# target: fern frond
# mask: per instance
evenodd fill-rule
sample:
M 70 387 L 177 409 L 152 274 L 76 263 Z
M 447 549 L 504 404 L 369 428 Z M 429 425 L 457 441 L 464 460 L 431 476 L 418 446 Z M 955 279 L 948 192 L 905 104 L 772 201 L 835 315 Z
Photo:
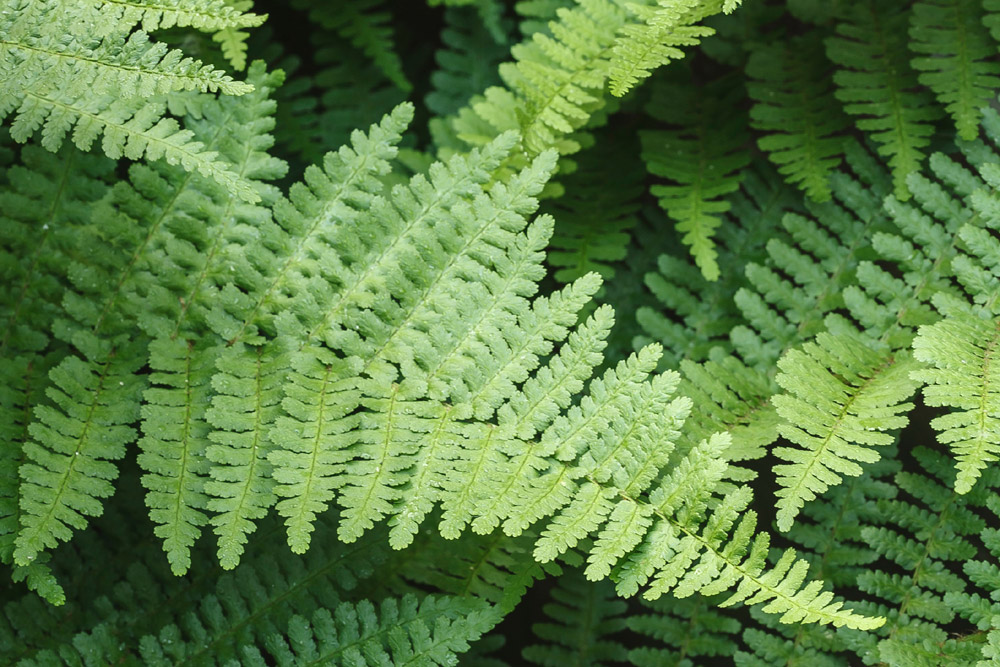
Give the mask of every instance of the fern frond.
M 628 629 L 644 638 L 641 646 L 628 650 L 628 662 L 637 667 L 656 667 L 660 665 L 698 664 L 693 660 L 715 659 L 735 655 L 737 648 L 736 635 L 739 630 L 739 621 L 714 608 L 724 600 L 724 596 L 705 597 L 699 596 L 680 600 L 663 598 L 653 601 L 641 599 L 642 613 L 630 613 L 626 620 Z
M 651 174 L 671 180 L 673 185 L 653 185 L 650 192 L 659 198 L 659 204 L 675 222 L 684 244 L 690 246 L 693 258 L 707 280 L 715 281 L 720 276 L 713 236 L 721 221 L 719 215 L 728 211 L 731 205 L 722 197 L 738 190 L 743 169 L 749 162 L 749 154 L 742 148 L 746 138 L 741 116 L 732 112 L 742 91 L 727 80 L 718 80 L 703 90 L 664 84 L 655 87 L 646 111 L 656 119 L 678 127 L 678 129 L 644 131 L 641 135 L 643 147 L 642 158 Z
M 698 46 L 702 38 L 713 35 L 714 30 L 706 26 L 696 24 L 710 16 L 723 11 L 730 14 L 740 2 L 724 2 L 720 0 L 657 0 L 657 4 L 652 6 L 632 2 L 627 6 L 639 21 L 622 26 L 614 46 L 609 77 L 610 89 L 614 96 L 622 96 L 651 74 L 654 70 L 685 55 L 682 47 Z
M 494 611 L 482 602 L 458 598 L 443 598 L 406 596 L 398 601 L 392 598 L 382 601 L 378 609 L 370 602 L 342 603 L 333 613 L 323 608 L 313 614 L 311 622 L 300 616 L 293 617 L 289 623 L 287 638 L 273 635 L 267 642 L 268 660 L 254 648 L 248 648 L 244 655 L 246 664 L 260 666 L 275 664 L 283 667 L 295 665 L 352 664 L 361 666 L 399 664 L 454 665 L 457 660 L 456 655 L 468 650 L 469 644 L 490 630 L 499 620 Z
M 382 8 L 382 0 L 341 0 L 331 3 L 322 3 L 311 0 L 295 0 L 293 4 L 296 8 L 307 11 L 311 20 L 327 29 L 333 30 L 359 50 L 379 68 L 385 76 L 404 92 L 410 92 L 412 86 L 405 74 L 399 55 L 394 50 L 393 30 L 389 22 L 391 15 Z
M 405 550 L 395 552 L 388 565 L 399 583 L 389 580 L 388 589 L 395 592 L 432 589 L 448 595 L 471 596 L 483 599 L 495 605 L 504 615 L 512 612 L 534 583 L 549 575 L 560 575 L 564 570 L 556 563 L 540 564 L 532 557 L 532 547 L 538 536 L 530 530 L 514 538 L 497 531 L 485 536 L 464 535 L 461 548 L 456 548 L 456 543 L 434 534 L 420 533 Z
M 107 191 L 114 164 L 102 156 L 87 155 L 65 148 L 55 155 L 31 143 L 20 149 L 21 163 L 5 171 L 8 180 L 0 196 L 0 274 L 8 287 L 0 297 L 0 347 L 0 423 L 0 561 L 13 566 L 14 541 L 21 520 L 18 500 L 19 468 L 24 461 L 22 445 L 30 439 L 27 429 L 32 419 L 32 407 L 44 402 L 48 373 L 61 359 L 66 349 L 50 339 L 51 328 L 58 315 L 66 272 L 74 252 L 72 232 L 77 225 L 87 223 L 91 204 Z M 17 582 L 25 578 L 29 586 L 57 605 L 66 598 L 45 564 L 36 561 L 28 566 L 15 566 L 12 576 Z
M 160 29 L 175 27 L 188 27 L 207 32 L 213 32 L 231 28 L 248 28 L 260 26 L 268 16 L 244 12 L 252 3 L 241 3 L 248 5 L 242 8 L 234 6 L 232 0 L 83 0 L 81 4 L 97 5 L 102 11 L 102 17 L 109 21 L 120 22 L 126 28 L 138 26 L 147 33 Z M 101 29 L 108 30 L 106 23 Z
M 141 347 L 124 341 L 113 346 L 86 332 L 79 332 L 72 341 L 85 357 L 69 356 L 49 373 L 54 384 L 45 392 L 54 405 L 41 404 L 35 408 L 35 421 L 28 427 L 32 440 L 24 445 L 25 463 L 20 466 L 21 488 L 20 498 L 21 528 L 15 541 L 14 560 L 18 565 L 29 565 L 44 551 L 70 539 L 73 529 L 79 530 L 87 525 L 88 518 L 101 514 L 101 500 L 113 494 L 112 482 L 117 476 L 117 468 L 111 461 L 124 457 L 126 444 L 134 440 L 135 432 L 131 425 L 138 417 L 138 397 L 144 383 L 134 372 L 141 366 Z
M 784 213 L 799 208 L 800 195 L 786 184 L 768 164 L 758 160 L 753 167 L 745 170 L 740 190 L 729 197 L 731 207 L 718 231 L 719 263 L 730 269 L 716 281 L 707 281 L 689 258 L 666 254 L 659 256 L 655 272 L 645 273 L 644 282 L 663 308 L 644 306 L 637 310 L 636 318 L 646 335 L 637 339 L 638 344 L 650 342 L 647 337 L 663 344 L 666 364 L 674 368 L 683 358 L 701 363 L 715 347 L 731 351 L 730 331 L 742 321 L 742 315 L 734 302 L 734 295 L 744 284 L 743 277 L 746 264 L 766 261 L 765 245 L 775 236 L 780 236 L 780 221 Z M 653 221 L 658 227 L 667 223 L 654 217 Z
M 896 3 L 880 0 L 850 8 L 849 13 L 837 24 L 836 35 L 825 40 L 828 58 L 842 68 L 833 75 L 838 89 L 835 94 L 848 114 L 859 117 L 856 123 L 859 129 L 868 133 L 879 146 L 879 153 L 887 158 L 893 177 L 895 195 L 904 202 L 909 196 L 905 181 L 907 175 L 919 169 L 933 131 L 933 122 L 941 116 L 929 93 L 918 85 L 917 75 L 910 66 L 906 45 L 907 11 Z
M 810 36 L 787 41 L 783 44 L 761 46 L 752 53 L 746 65 L 747 91 L 755 103 L 750 112 L 751 127 L 769 133 L 758 139 L 757 143 L 788 181 L 804 190 L 808 196 L 817 201 L 824 201 L 830 198 L 829 174 L 841 163 L 845 140 L 840 135 L 850 123 L 834 98 L 832 87 L 825 75 L 831 67 L 825 58 L 821 45 Z
M 789 463 L 775 466 L 779 486 L 777 522 L 779 529 L 788 530 L 804 503 L 840 483 L 843 475 L 857 476 L 862 473 L 861 463 L 873 463 L 881 457 L 872 447 L 890 445 L 894 437 L 884 432 L 905 427 L 912 404 L 903 402 L 918 388 L 909 375 L 915 366 L 905 353 L 889 356 L 879 352 L 871 340 L 841 332 L 837 336 L 824 332 L 801 348 L 791 350 L 778 361 L 779 373 L 775 379 L 787 392 L 771 399 L 784 421 L 778 428 L 780 434 L 799 448 L 779 447 L 774 450 L 775 456 Z
M 207 497 L 203 489 L 208 475 L 208 461 L 205 454 L 209 425 L 205 417 L 209 399 L 214 353 L 195 353 L 195 343 L 181 339 L 157 339 L 150 343 L 149 367 L 153 370 L 149 378 L 150 386 L 144 393 L 142 430 L 145 435 L 139 440 L 140 454 L 137 461 L 146 472 L 142 479 L 151 518 L 156 527 L 153 533 L 164 540 L 164 550 L 175 574 L 184 574 L 190 565 L 190 550 L 206 521 Z
M 561 180 L 566 193 L 543 208 L 544 212 L 551 213 L 557 222 L 547 257 L 548 263 L 556 268 L 554 278 L 560 282 L 570 282 L 590 272 L 598 272 L 608 281 L 615 275 L 614 264 L 625 258 L 630 229 L 635 225 L 642 187 L 640 165 L 628 159 L 639 151 L 636 142 L 601 140 L 594 149 L 584 152 L 578 160 L 577 170 Z M 612 135 L 608 133 L 601 137 L 609 140 Z
M 613 637 L 626 628 L 625 612 L 628 605 L 617 597 L 610 582 L 589 583 L 579 570 L 569 570 L 557 580 L 551 592 L 551 600 L 541 608 L 548 621 L 532 625 L 532 635 L 546 643 L 528 644 L 521 652 L 522 658 L 529 664 L 551 667 L 573 664 L 586 667 L 624 661 L 627 651 L 621 641 Z
M 271 349 L 262 347 L 255 348 L 256 360 L 247 368 L 243 347 L 237 345 L 224 349 L 216 361 L 217 372 L 212 379 L 214 394 L 205 417 L 214 429 L 208 436 L 212 443 L 207 446 L 205 455 L 212 464 L 209 471 L 211 478 L 205 484 L 205 491 L 209 498 L 207 508 L 216 514 L 210 519 L 218 538 L 218 557 L 223 568 L 232 569 L 239 561 L 248 537 L 255 529 L 255 521 L 263 518 L 276 501 L 271 463 L 267 457 L 274 447 L 269 438 L 270 429 L 279 415 L 286 361 L 282 355 L 264 356 Z
M 939 441 L 950 447 L 957 461 L 956 492 L 968 493 L 989 463 L 997 460 L 1000 450 L 997 440 L 1000 429 L 1000 399 L 994 387 L 1000 378 L 993 362 L 994 349 L 1000 340 L 997 324 L 993 320 L 955 311 L 938 323 L 921 327 L 913 343 L 914 357 L 932 367 L 914 372 L 913 378 L 922 383 L 925 401 L 931 406 L 952 408 L 952 412 L 934 419 L 931 424 L 938 432 Z
M 499 70 L 507 89 L 492 87 L 472 99 L 453 121 L 453 127 L 458 137 L 473 146 L 480 145 L 509 129 L 519 129 L 524 154 L 530 159 L 547 149 L 554 148 L 563 156 L 580 151 L 581 143 L 572 137 L 604 103 L 604 88 L 609 72 L 611 50 L 617 30 L 627 21 L 624 10 L 611 0 L 584 0 L 574 6 L 556 8 L 557 19 L 549 21 L 548 30 L 534 32 L 529 39 L 511 48 L 514 61 L 501 64 Z
M 954 472 L 947 457 L 920 446 L 913 451 L 919 468 L 895 473 L 892 480 L 902 493 L 898 498 L 877 501 L 877 515 L 860 529 L 860 543 L 887 561 L 884 565 L 870 566 L 857 577 L 860 590 L 874 598 L 872 603 L 863 603 L 862 609 L 887 616 L 886 625 L 875 633 L 843 632 L 848 644 L 866 664 L 969 664 L 979 657 L 980 645 L 955 636 L 948 630 L 957 613 L 946 601 L 946 593 L 958 594 L 966 589 L 966 582 L 958 574 L 960 565 L 974 557 L 978 549 L 971 538 L 983 530 L 985 523 L 977 510 L 996 491 L 996 475 L 963 496 L 954 492 Z
M 831 489 L 823 502 L 808 503 L 788 533 L 789 537 L 804 558 L 817 568 L 816 574 L 838 587 L 854 587 L 860 575 L 868 571 L 878 557 L 861 540 L 862 526 L 876 519 L 880 514 L 876 507 L 877 502 L 896 497 L 897 489 L 887 478 L 902 468 L 893 447 L 880 461 L 867 467 L 863 474 Z M 843 664 L 849 649 L 842 633 L 826 633 L 819 626 L 785 625 L 755 609 L 750 614 L 759 626 L 748 624 L 741 635 L 748 651 L 741 651 L 736 655 L 737 664 L 759 666 L 799 661 L 832 667 Z
M 919 82 L 930 88 L 954 120 L 960 139 L 971 140 L 976 137 L 979 129 L 980 109 L 988 104 L 1000 85 L 1000 67 L 992 58 L 996 52 L 996 46 L 981 21 L 983 3 L 979 0 L 922 0 L 913 5 L 910 27 L 910 49 L 919 55 L 912 60 L 912 67 L 919 72 Z
M 80 461 L 120 457 L 133 432 L 125 426 L 139 403 L 143 378 L 125 378 L 125 374 L 140 367 L 146 338 L 134 336 L 137 323 L 158 334 L 173 334 L 186 312 L 177 297 L 184 293 L 161 250 L 166 245 L 170 259 L 182 261 L 179 273 L 186 276 L 185 248 L 178 248 L 168 232 L 168 219 L 176 230 L 184 224 L 173 219 L 174 214 L 199 210 L 203 203 L 180 196 L 181 192 L 203 194 L 199 188 L 234 203 L 231 193 L 193 174 L 161 164 L 157 168 L 134 164 L 131 170 L 132 184 L 121 181 L 95 209 L 93 224 L 78 231 L 81 259 L 71 267 L 70 276 L 77 289 L 65 298 L 67 313 L 77 321 L 60 324 L 57 334 L 80 350 L 80 357 L 70 356 L 53 372 L 60 372 L 58 413 L 48 408 L 38 416 L 46 425 L 33 434 L 39 441 L 30 451 L 32 478 L 22 494 L 22 506 L 41 504 L 33 511 L 46 517 L 23 548 L 26 557 L 43 546 L 52 546 L 55 532 L 65 539 L 69 532 L 56 519 L 65 511 L 75 527 L 82 525 L 81 507 L 91 516 L 101 510 L 95 499 L 108 494 L 107 478 L 114 479 L 114 466 L 104 460 L 96 468 L 99 484 L 90 486 L 80 500 L 69 496 L 70 481 L 56 494 L 41 490 L 53 482 L 41 476 L 50 465 L 57 478 L 73 481 L 81 472 L 44 454 L 79 452 Z M 240 164 L 246 174 L 257 174 L 273 166 L 266 159 L 250 150 L 251 159 Z M 171 445 L 157 448 L 169 458 L 182 459 L 182 454 L 170 453 Z M 212 131 L 210 140 L 225 143 L 229 135 Z M 165 288 L 176 291 L 172 299 L 161 292 Z M 217 118 L 216 112 L 206 107 L 207 118 Z M 96 432 L 103 425 L 112 426 L 106 434 Z M 105 234 L 117 242 L 109 246 L 105 241 Z M 205 443 L 188 443 L 202 451 Z M 165 278 L 163 286 L 157 284 L 160 276 Z M 240 152 L 232 144 L 226 150 Z M 155 317 L 157 311 L 168 316 Z
M 699 407 L 687 421 L 678 443 L 681 452 L 687 453 L 701 441 L 708 438 L 714 433 L 728 433 L 731 437 L 731 444 L 725 452 L 726 459 L 734 464 L 763 457 L 768 448 L 778 437 L 778 429 L 781 419 L 770 400 L 776 389 L 774 382 L 763 373 L 742 363 L 736 356 L 726 356 L 714 350 L 704 362 L 696 363 L 690 360 L 682 360 L 680 369 L 684 377 L 679 390 Z M 733 465 L 726 473 L 742 482 L 755 477 L 756 472 Z
M 57 0 L 38 2 L 7 0 L 8 9 L 0 16 L 0 82 L 0 119 L 14 115 L 10 136 L 23 143 L 41 127 L 43 147 L 55 151 L 72 128 L 74 144 L 85 151 L 103 133 L 102 148 L 109 157 L 163 159 L 214 178 L 252 200 L 256 196 L 197 142 L 192 142 L 190 133 L 179 130 L 175 120 L 165 117 L 165 94 L 194 89 L 238 95 L 251 91 L 252 87 L 150 40 L 144 30 L 131 31 L 147 15 L 142 11 L 128 11 L 120 15 L 110 10 L 116 19 L 108 22 L 103 1 L 66 4 Z M 228 20 L 241 20 L 237 14 Z
M 441 33 L 442 47 L 434 54 L 438 68 L 429 76 L 432 89 L 425 97 L 426 106 L 432 113 L 442 117 L 454 114 L 474 96 L 489 87 L 500 83 L 497 67 L 508 54 L 508 46 L 505 41 L 497 41 L 472 9 L 455 7 L 445 11 L 445 27 Z
M 771 369 L 782 353 L 826 328 L 826 316 L 841 307 L 844 292 L 854 283 L 854 270 L 860 260 L 872 257 L 871 238 L 877 231 L 887 228 L 886 215 L 881 206 L 889 184 L 884 171 L 876 165 L 870 169 L 870 157 L 856 145 L 848 149 L 847 158 L 854 174 L 835 172 L 831 179 L 834 200 L 822 203 L 806 202 L 808 216 L 793 212 L 782 216 L 781 223 L 790 238 L 778 234 L 767 242 L 767 261 L 749 263 L 745 270 L 748 284 L 737 291 L 733 298 L 746 322 L 733 328 L 731 338 L 733 346 L 743 359 L 763 370 Z

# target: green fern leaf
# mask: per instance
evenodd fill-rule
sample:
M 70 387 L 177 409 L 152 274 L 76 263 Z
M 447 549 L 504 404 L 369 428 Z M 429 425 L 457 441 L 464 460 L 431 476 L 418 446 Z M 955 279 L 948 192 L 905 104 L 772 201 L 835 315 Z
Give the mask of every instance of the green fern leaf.
M 210 428 L 204 415 L 209 401 L 209 384 L 214 366 L 212 353 L 195 353 L 194 343 L 180 339 L 157 339 L 150 343 L 150 386 L 144 393 L 142 430 L 145 435 L 138 441 L 141 452 L 137 462 L 146 471 L 141 482 L 147 490 L 146 504 L 150 509 L 150 517 L 157 526 L 153 532 L 164 541 L 163 547 L 174 574 L 183 575 L 190 566 L 190 550 L 208 520 L 206 515 L 207 497 L 204 492 L 205 481 L 208 476 L 208 462 L 205 456 L 206 437 Z
M 858 464 L 879 461 L 879 454 L 869 447 L 890 445 L 894 439 L 884 431 L 901 428 L 907 423 L 906 413 L 913 405 L 904 402 L 918 387 L 909 375 L 915 364 L 904 352 L 893 357 L 881 354 L 863 337 L 820 333 L 814 342 L 788 352 L 778 363 L 780 371 L 775 380 L 787 391 L 771 399 L 784 420 L 778 432 L 799 448 L 781 447 L 773 451 L 777 457 L 789 463 L 774 467 L 779 482 L 777 523 L 780 530 L 788 530 L 804 503 L 840 483 L 843 475 L 858 476 L 864 469 Z
M 134 374 L 141 364 L 140 346 L 123 342 L 113 346 L 81 331 L 73 341 L 86 357 L 69 356 L 50 373 L 54 385 L 45 391 L 55 406 L 41 404 L 35 408 L 36 421 L 28 427 L 33 440 L 24 444 L 25 462 L 21 467 L 21 529 L 15 542 L 14 561 L 20 565 L 30 565 L 40 553 L 70 539 L 73 529 L 79 530 L 86 526 L 87 518 L 101 515 L 101 499 L 108 497 L 115 491 L 111 483 L 117 476 L 117 468 L 111 461 L 123 458 L 126 444 L 136 437 L 131 425 L 138 417 L 138 398 L 144 381 Z
M 922 0 L 913 6 L 910 29 L 910 49 L 919 55 L 912 60 L 912 67 L 919 72 L 919 82 L 930 88 L 955 122 L 959 137 L 966 140 L 973 140 L 978 134 L 981 108 L 989 103 L 1000 83 L 1000 65 L 991 60 L 997 49 L 980 20 L 983 3 L 979 0 Z
M 83 0 L 83 3 L 99 6 L 107 20 L 120 22 L 130 27 L 138 25 L 147 33 L 160 29 L 175 27 L 188 27 L 208 32 L 231 28 L 246 28 L 259 26 L 267 17 L 244 12 L 252 6 L 251 2 L 242 1 L 238 8 L 232 0 Z
M 413 88 L 405 74 L 400 57 L 394 50 L 392 28 L 389 22 L 391 15 L 385 11 L 381 11 L 382 0 L 340 0 L 334 3 L 320 3 L 309 0 L 297 0 L 292 4 L 300 9 L 308 10 L 312 21 L 336 32 L 371 59 L 388 78 L 404 92 L 408 92 Z
M 270 358 L 264 354 L 269 348 L 256 348 L 257 360 L 248 370 L 243 362 L 244 352 L 239 344 L 221 352 L 216 361 L 217 372 L 211 379 L 215 392 L 205 417 L 214 429 L 207 437 L 213 442 L 206 447 L 205 454 L 211 465 L 209 472 L 211 479 L 205 482 L 205 492 L 209 497 L 207 508 L 216 514 L 210 518 L 218 538 L 218 557 L 223 568 L 231 569 L 238 563 L 248 536 L 255 528 L 254 521 L 262 519 L 276 500 L 271 464 L 267 458 L 273 446 L 268 436 L 271 428 L 280 413 L 281 384 L 287 364 L 281 355 Z
M 531 632 L 544 643 L 527 645 L 520 653 L 528 664 L 556 667 L 571 664 L 587 667 L 623 661 L 627 654 L 625 646 L 613 636 L 625 629 L 624 611 L 628 608 L 625 602 L 616 598 L 613 586 L 609 582 L 591 583 L 578 570 L 570 570 L 560 577 L 551 593 L 552 600 L 541 608 L 547 622 L 533 624 Z
M 0 119 L 14 115 L 10 136 L 23 143 L 41 127 L 43 147 L 56 151 L 72 128 L 74 145 L 87 151 L 97 137 L 103 133 L 102 148 L 109 157 L 163 159 L 214 178 L 251 201 L 257 196 L 198 142 L 192 142 L 190 133 L 179 129 L 175 120 L 165 117 L 165 95 L 189 90 L 216 91 L 240 96 L 253 87 L 150 40 L 145 30 L 132 31 L 139 22 L 160 23 L 183 20 L 197 21 L 190 13 L 205 10 L 221 22 L 256 22 L 259 17 L 223 11 L 220 6 L 198 7 L 130 5 L 126 7 L 97 0 L 75 3 L 6 0 L 10 8 L 0 14 L 0 34 L 4 35 L 0 60 Z M 214 20 L 203 13 L 198 21 L 208 26 Z
M 719 215 L 729 211 L 729 203 L 721 198 L 739 189 L 743 169 L 749 163 L 749 155 L 742 148 L 746 138 L 738 115 L 731 112 L 741 91 L 726 80 L 718 80 L 701 93 L 688 87 L 661 85 L 654 88 L 652 99 L 645 109 L 656 118 L 680 127 L 675 130 L 644 131 L 641 136 L 643 145 L 642 158 L 653 175 L 669 179 L 675 184 L 652 186 L 651 193 L 659 198 L 659 204 L 675 221 L 684 243 L 690 247 L 693 258 L 707 280 L 717 280 L 720 274 L 713 238 L 715 230 L 721 222 Z
M 377 610 L 370 602 L 343 603 L 332 612 L 323 608 L 313 614 L 311 622 L 300 616 L 290 619 L 287 637 L 272 637 L 267 643 L 271 661 L 281 667 L 308 664 L 349 664 L 376 667 L 404 664 L 455 665 L 456 655 L 468 650 L 469 644 L 490 630 L 498 620 L 494 610 L 480 602 L 455 598 L 436 598 L 429 596 L 418 601 L 415 596 L 407 596 L 398 601 L 391 598 L 383 601 Z M 245 652 L 246 664 L 263 666 L 271 663 L 253 647 Z
M 939 432 L 938 439 L 951 448 L 957 460 L 958 474 L 955 487 L 958 493 L 968 493 L 989 463 L 996 460 L 1000 454 L 997 438 L 1000 421 L 994 387 L 996 371 L 992 363 L 993 351 L 1000 339 L 995 321 L 956 311 L 938 323 L 922 327 L 913 343 L 914 357 L 932 367 L 914 372 L 914 379 L 924 384 L 923 393 L 928 406 L 949 407 L 955 411 L 934 419 L 931 424 Z
M 684 56 L 681 47 L 696 46 L 702 38 L 715 34 L 711 28 L 693 25 L 707 16 L 721 10 L 721 3 L 701 0 L 658 0 L 658 5 L 649 7 L 633 2 L 629 8 L 640 22 L 623 25 L 614 47 L 609 80 L 612 94 L 622 96 L 639 82 L 650 76 L 653 70 Z
M 789 182 L 801 188 L 815 201 L 824 201 L 830 198 L 829 174 L 840 163 L 844 145 L 841 135 L 850 121 L 841 113 L 829 83 L 824 81 L 824 74 L 830 67 L 819 44 L 810 37 L 790 41 L 780 46 L 763 46 L 753 52 L 745 68 L 750 80 L 747 85 L 748 94 L 756 101 L 750 112 L 751 125 L 755 128 L 770 133 L 758 139 L 758 144 Z
M 859 129 L 868 133 L 879 146 L 879 153 L 887 158 L 893 177 L 895 195 L 902 201 L 910 197 L 905 182 L 907 175 L 918 170 L 933 131 L 933 123 L 940 115 L 928 93 L 917 85 L 917 75 L 911 68 L 906 48 L 906 31 L 907 13 L 898 4 L 881 0 L 851 8 L 850 14 L 837 25 L 837 35 L 826 40 L 827 54 L 830 60 L 841 67 L 833 76 L 837 87 L 836 95 L 848 114 L 859 117 L 856 123 Z

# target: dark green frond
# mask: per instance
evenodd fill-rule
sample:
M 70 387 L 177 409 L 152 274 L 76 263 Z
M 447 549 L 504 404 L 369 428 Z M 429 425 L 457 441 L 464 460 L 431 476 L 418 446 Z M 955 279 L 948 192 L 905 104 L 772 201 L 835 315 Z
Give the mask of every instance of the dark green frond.
M 541 608 L 548 621 L 532 625 L 532 631 L 536 639 L 545 642 L 527 645 L 522 651 L 522 657 L 528 664 L 555 667 L 570 665 L 585 667 L 621 663 L 627 657 L 627 649 L 616 636 L 626 628 L 626 603 L 616 597 L 613 586 L 609 582 L 591 583 L 577 570 L 569 570 L 557 580 L 550 594 L 552 599 Z
M 832 86 L 825 75 L 833 68 L 825 57 L 821 44 L 810 37 L 790 40 L 779 46 L 763 45 L 752 53 L 746 67 L 747 74 L 751 79 L 747 84 L 748 94 L 756 101 L 750 112 L 751 125 L 756 129 L 768 133 L 758 139 L 758 146 L 765 151 L 787 181 L 797 185 L 816 201 L 824 201 L 830 198 L 829 173 L 841 163 L 845 139 L 841 136 L 849 122 L 834 98 Z
M 905 7 L 890 0 L 876 0 L 850 7 L 836 26 L 836 35 L 826 40 L 827 57 L 840 67 L 833 77 L 837 87 L 836 96 L 844 105 L 844 109 L 849 115 L 858 116 L 857 127 L 868 134 L 879 146 L 879 153 L 887 159 L 893 175 L 894 193 L 901 201 L 909 198 L 905 180 L 907 175 L 919 170 L 934 130 L 933 122 L 941 115 L 930 94 L 918 85 L 917 74 L 911 67 L 906 42 L 908 17 Z

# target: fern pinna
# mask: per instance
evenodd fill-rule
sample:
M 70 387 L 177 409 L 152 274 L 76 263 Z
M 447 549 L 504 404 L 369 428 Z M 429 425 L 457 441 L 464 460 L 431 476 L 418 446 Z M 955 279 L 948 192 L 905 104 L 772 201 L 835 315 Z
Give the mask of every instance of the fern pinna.
M 996 113 L 1000 3 L 990 0 L 724 2 L 720 0 L 430 0 L 424 3 L 215 0 L 0 0 L 0 444 L 0 563 L 9 577 L 0 614 L 0 661 L 5 664 L 492 665 L 990 665 L 1000 653 L 996 370 L 1000 283 L 1000 114 Z

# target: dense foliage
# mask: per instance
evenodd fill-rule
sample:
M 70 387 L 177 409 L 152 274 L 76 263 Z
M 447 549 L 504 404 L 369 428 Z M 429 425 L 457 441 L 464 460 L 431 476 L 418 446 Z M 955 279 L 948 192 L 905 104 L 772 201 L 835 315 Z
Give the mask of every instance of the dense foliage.
M 0 663 L 16 665 L 600 665 L 1000 665 L 1000 177 L 1000 0 L 292 0 L 0 0 L 0 577 Z

